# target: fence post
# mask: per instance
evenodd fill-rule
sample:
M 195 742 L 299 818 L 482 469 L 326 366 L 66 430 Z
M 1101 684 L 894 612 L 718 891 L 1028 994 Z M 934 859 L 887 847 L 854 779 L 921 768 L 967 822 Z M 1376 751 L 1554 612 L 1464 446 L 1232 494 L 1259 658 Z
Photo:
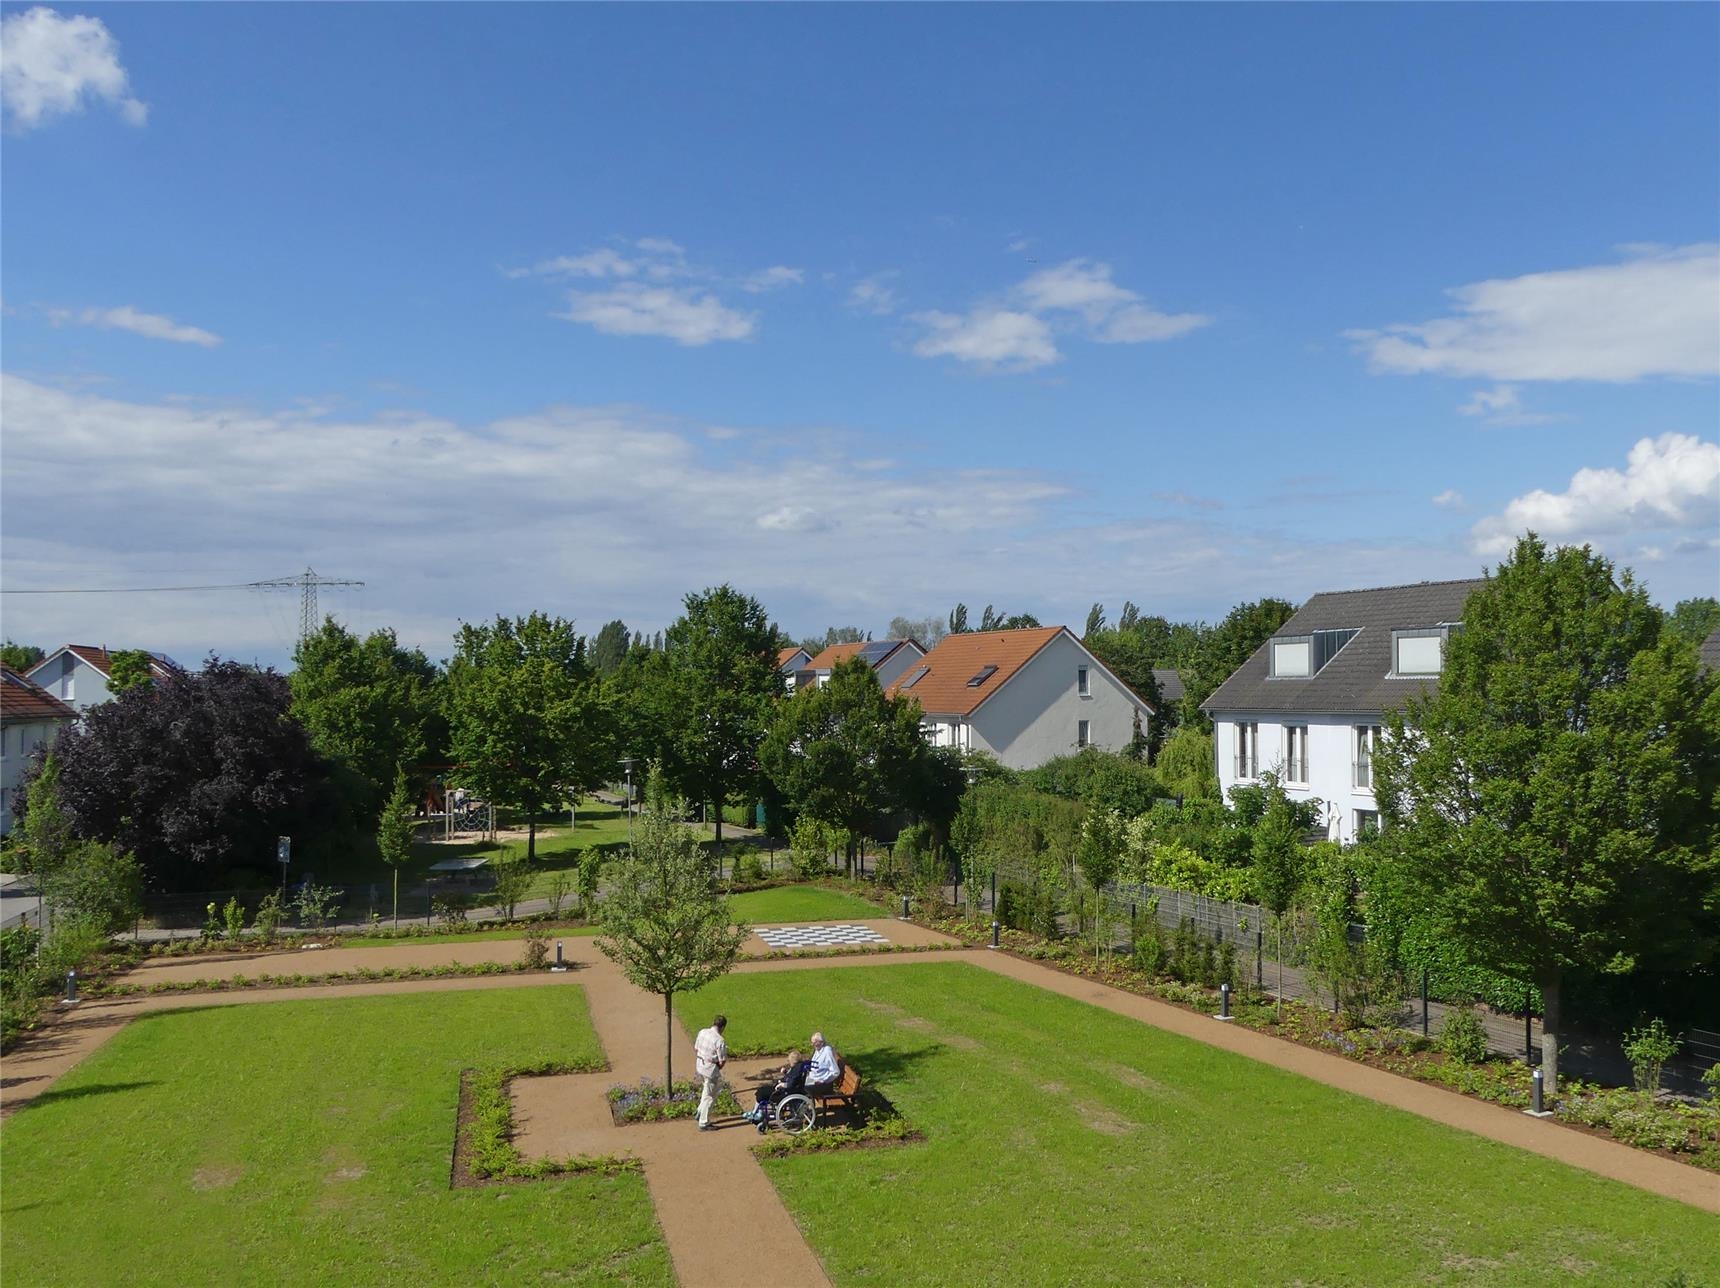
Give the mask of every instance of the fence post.
M 1263 927 L 1256 930 L 1256 963 L 1257 989 L 1263 989 Z
M 1524 1052 L 1525 1064 L 1533 1065 L 1532 1019 L 1531 996 L 1530 992 L 1526 987 L 1524 1003 Z
M 1420 994 L 1422 1017 L 1422 1033 L 1425 1038 L 1429 1035 L 1429 969 L 1424 967 L 1421 977 L 1421 987 Z

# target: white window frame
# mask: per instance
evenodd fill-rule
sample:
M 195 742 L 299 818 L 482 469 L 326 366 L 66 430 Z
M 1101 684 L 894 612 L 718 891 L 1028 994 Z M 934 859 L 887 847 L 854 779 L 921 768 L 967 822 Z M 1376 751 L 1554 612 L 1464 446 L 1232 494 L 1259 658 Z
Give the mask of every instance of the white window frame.
M 1380 741 L 1381 725 L 1355 725 L 1353 729 L 1353 742 L 1352 783 L 1353 789 L 1372 791 L 1374 786 L 1374 774 L 1373 765 Z
M 1284 729 L 1285 753 L 1285 779 L 1286 783 L 1306 786 L 1308 782 L 1308 727 L 1301 725 L 1286 725 Z
M 1086 666 L 1078 666 L 1077 671 L 1077 694 L 1084 699 L 1092 696 L 1090 676 L 1090 669 Z
M 1076 744 L 1077 748 L 1084 748 L 1091 745 L 1090 721 L 1083 719 L 1077 721 Z
M 1234 727 L 1235 777 L 1239 780 L 1249 780 L 1257 778 L 1259 774 L 1258 722 L 1239 722 Z
M 1393 632 L 1392 643 L 1392 675 L 1408 678 L 1425 678 L 1442 674 L 1445 659 L 1447 632 L 1444 627 L 1398 630 Z M 1400 664 L 1401 646 L 1404 640 L 1423 640 L 1432 639 L 1437 641 L 1438 662 L 1432 670 L 1405 671 Z

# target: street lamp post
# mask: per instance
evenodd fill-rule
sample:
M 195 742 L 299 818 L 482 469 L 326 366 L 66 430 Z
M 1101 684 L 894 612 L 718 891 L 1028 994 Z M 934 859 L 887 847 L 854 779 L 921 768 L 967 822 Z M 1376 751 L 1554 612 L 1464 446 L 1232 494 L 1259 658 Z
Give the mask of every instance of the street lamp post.
M 622 758 L 620 763 L 624 770 L 626 778 L 626 807 L 628 823 L 628 834 L 630 848 L 633 841 L 633 800 L 631 784 L 631 775 L 634 762 L 632 757 Z

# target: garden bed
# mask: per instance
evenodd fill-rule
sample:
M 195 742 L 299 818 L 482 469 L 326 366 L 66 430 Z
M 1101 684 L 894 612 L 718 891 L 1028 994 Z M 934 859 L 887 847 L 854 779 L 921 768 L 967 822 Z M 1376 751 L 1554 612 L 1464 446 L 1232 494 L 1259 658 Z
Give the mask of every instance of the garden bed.
M 621 1126 L 694 1118 L 702 1093 L 702 1083 L 693 1079 L 677 1080 L 666 1095 L 659 1080 L 643 1078 L 635 1085 L 620 1084 L 607 1089 L 606 1098 L 615 1126 Z M 714 1112 L 722 1116 L 738 1116 L 743 1110 L 732 1089 L 725 1082 L 713 1103 Z
M 151 984 L 93 983 L 84 994 L 91 999 L 182 993 L 235 991 L 241 990 L 426 980 L 524 973 L 536 968 L 523 963 L 450 963 L 421 967 L 363 967 L 319 973 L 263 974 L 159 982 Z
M 524 1160 L 513 1141 L 513 1109 L 509 1087 L 514 1078 L 601 1072 L 609 1067 L 604 1061 L 563 1061 L 462 1071 L 450 1179 L 452 1189 L 537 1180 L 582 1173 L 612 1175 L 643 1170 L 639 1159 L 618 1155 L 582 1156 L 566 1159 Z

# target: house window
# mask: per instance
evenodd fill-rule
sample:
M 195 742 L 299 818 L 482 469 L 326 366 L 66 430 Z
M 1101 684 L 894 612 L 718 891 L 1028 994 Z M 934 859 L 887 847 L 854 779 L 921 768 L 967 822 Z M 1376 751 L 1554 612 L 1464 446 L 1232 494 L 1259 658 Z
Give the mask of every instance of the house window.
M 1379 830 L 1379 815 L 1377 811 L 1367 810 L 1355 810 L 1354 815 L 1354 838 L 1359 840 L 1376 835 Z
M 1311 662 L 1311 641 L 1307 636 L 1295 639 L 1272 641 L 1270 660 L 1271 664 L 1270 673 L 1272 677 L 1307 677 L 1312 673 Z
M 1087 697 L 1091 696 L 1089 669 L 1083 666 L 1077 668 L 1077 684 L 1078 696 Z
M 1077 733 L 1076 744 L 1078 748 L 1084 748 L 1090 745 L 1090 721 L 1080 719 L 1077 723 Z
M 1253 722 L 1236 724 L 1235 759 L 1235 777 L 1239 779 L 1251 779 L 1258 776 L 1258 724 Z
M 1440 627 L 1422 630 L 1394 632 L 1393 673 L 1400 676 L 1438 675 L 1442 670 L 1444 632 Z
M 1304 726 L 1286 726 L 1285 731 L 1285 774 L 1287 783 L 1306 784 L 1308 780 L 1308 729 Z
M 1374 785 L 1372 764 L 1381 731 L 1379 726 L 1356 726 L 1355 731 L 1355 756 L 1353 764 L 1353 784 L 1354 788 L 1371 790 Z

